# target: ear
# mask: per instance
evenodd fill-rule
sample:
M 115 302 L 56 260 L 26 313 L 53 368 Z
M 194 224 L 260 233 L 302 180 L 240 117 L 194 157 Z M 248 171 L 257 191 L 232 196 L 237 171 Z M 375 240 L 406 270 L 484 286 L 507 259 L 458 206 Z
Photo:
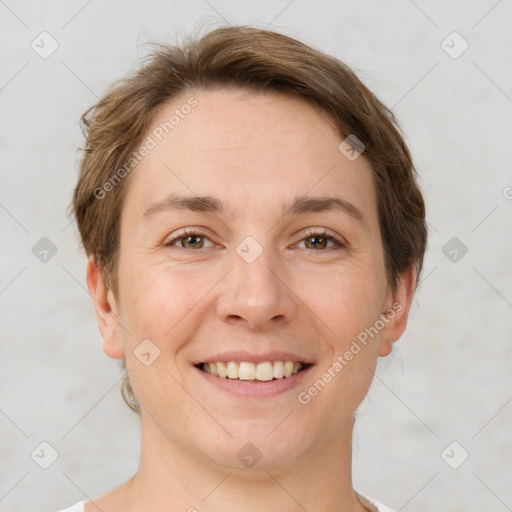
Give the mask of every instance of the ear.
M 87 269 L 87 283 L 90 294 L 92 298 L 96 317 L 103 341 L 103 351 L 110 357 L 116 359 L 123 359 L 125 356 L 124 347 L 122 342 L 121 327 L 119 319 L 118 308 L 115 298 L 112 292 L 104 283 L 101 269 L 97 264 L 93 256 L 88 258 Z
M 379 349 L 379 356 L 386 356 L 392 352 L 392 343 L 401 337 L 406 327 L 410 309 L 414 295 L 417 277 L 414 263 L 399 278 L 396 292 L 391 295 L 386 305 L 386 309 L 383 313 L 385 325 L 380 332 Z

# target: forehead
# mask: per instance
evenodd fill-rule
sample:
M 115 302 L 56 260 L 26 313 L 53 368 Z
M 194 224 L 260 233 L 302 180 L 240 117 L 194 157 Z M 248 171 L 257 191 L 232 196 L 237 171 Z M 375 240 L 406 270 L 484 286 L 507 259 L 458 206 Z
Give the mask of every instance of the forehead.
M 365 159 L 360 157 L 354 161 L 349 160 L 337 149 L 343 138 L 338 132 L 332 119 L 323 111 L 302 100 L 278 94 L 256 93 L 244 90 L 200 91 L 181 96 L 161 107 L 144 141 L 152 140 L 152 148 L 138 165 L 131 179 L 127 200 L 139 213 L 155 202 L 176 191 L 199 196 L 223 196 L 231 216 L 255 213 L 253 209 L 274 203 L 281 208 L 286 197 L 334 194 L 347 196 L 370 216 L 377 213 L 371 168 Z

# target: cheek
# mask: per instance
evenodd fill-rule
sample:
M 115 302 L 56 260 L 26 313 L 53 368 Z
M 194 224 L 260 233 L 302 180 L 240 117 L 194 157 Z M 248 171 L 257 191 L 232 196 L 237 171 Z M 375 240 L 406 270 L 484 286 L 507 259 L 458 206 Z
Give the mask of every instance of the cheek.
M 306 275 L 296 282 L 300 298 L 314 313 L 319 322 L 324 324 L 323 330 L 329 339 L 339 340 L 340 348 L 367 327 L 373 324 L 378 318 L 385 293 L 385 288 L 382 282 L 367 267 L 353 268 L 347 268 Z
M 316 322 L 323 341 L 323 352 L 322 365 L 319 369 L 320 377 L 330 389 L 331 393 L 325 393 L 324 400 L 332 400 L 332 393 L 336 395 L 335 401 L 340 404 L 346 402 L 347 408 L 343 407 L 343 411 L 357 406 L 364 397 L 370 385 L 378 356 L 379 334 L 373 329 L 381 313 L 382 300 L 385 289 L 379 282 L 358 273 L 340 272 L 330 274 L 321 279 L 317 275 L 315 288 L 305 288 L 311 279 L 304 280 L 301 286 L 304 291 L 312 289 L 316 291 L 304 295 L 304 302 L 314 314 L 309 316 Z M 351 390 L 350 394 L 345 393 L 347 389 Z
M 153 338 L 157 341 L 163 339 L 165 335 L 197 302 L 197 287 L 193 277 L 182 272 L 171 269 L 166 265 L 159 262 L 148 266 L 148 262 L 139 262 L 135 259 L 131 262 L 126 261 L 124 266 L 120 270 L 120 275 L 123 280 L 122 296 L 124 317 L 129 331 L 129 338 Z M 145 256 L 140 259 L 146 258 L 150 261 L 152 260 Z
M 177 370 L 175 362 L 178 353 L 191 337 L 194 331 L 188 325 L 190 312 L 198 299 L 194 294 L 186 293 L 191 283 L 184 278 L 173 278 L 167 273 L 160 272 L 156 266 L 144 272 L 134 271 L 125 280 L 123 318 L 127 328 L 124 332 L 124 339 L 127 367 L 130 373 L 130 379 L 134 393 L 142 407 L 149 416 L 156 418 L 158 411 L 166 407 L 170 410 L 180 409 L 180 414 L 186 416 L 189 405 L 179 383 L 182 379 Z

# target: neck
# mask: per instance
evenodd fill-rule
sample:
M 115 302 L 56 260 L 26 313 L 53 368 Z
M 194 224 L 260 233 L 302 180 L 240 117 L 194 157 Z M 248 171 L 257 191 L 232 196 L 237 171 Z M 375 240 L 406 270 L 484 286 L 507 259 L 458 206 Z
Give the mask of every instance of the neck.
M 137 472 L 125 487 L 126 511 L 169 512 L 178 510 L 193 512 L 229 512 L 239 510 L 254 512 L 265 510 L 271 512 L 302 512 L 307 509 L 322 512 L 337 510 L 349 512 L 361 512 L 365 510 L 353 489 L 351 475 L 352 437 L 353 423 L 349 421 L 335 437 L 336 445 L 319 441 L 307 451 L 286 464 L 259 470 L 255 467 L 249 470 L 241 470 L 237 468 L 222 468 L 199 453 L 193 453 L 164 437 L 150 419 L 143 414 L 140 464 Z

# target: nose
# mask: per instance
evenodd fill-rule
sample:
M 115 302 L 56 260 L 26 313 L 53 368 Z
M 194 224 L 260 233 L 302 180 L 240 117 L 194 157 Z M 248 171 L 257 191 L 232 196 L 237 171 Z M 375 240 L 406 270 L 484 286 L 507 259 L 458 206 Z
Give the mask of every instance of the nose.
M 267 250 L 263 252 L 256 260 L 249 263 L 237 254 L 233 254 L 233 268 L 222 282 L 222 288 L 217 305 L 217 314 L 223 321 L 244 326 L 252 330 L 263 330 L 290 322 L 295 316 L 297 309 L 297 299 L 282 269 L 277 265 L 273 264 Z

